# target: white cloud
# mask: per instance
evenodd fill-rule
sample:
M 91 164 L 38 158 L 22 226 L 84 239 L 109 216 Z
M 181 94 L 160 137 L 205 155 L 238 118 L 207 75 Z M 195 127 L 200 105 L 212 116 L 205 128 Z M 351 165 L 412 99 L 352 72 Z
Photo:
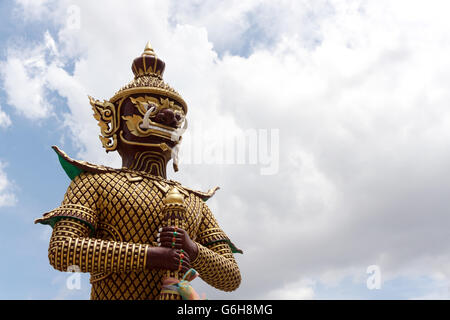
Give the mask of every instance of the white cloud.
M 265 299 L 270 300 L 309 300 L 314 299 L 315 295 L 314 290 L 315 282 L 309 279 L 304 279 L 291 283 L 286 284 L 282 288 L 271 291 L 265 296 Z
M 5 165 L 3 162 L 0 162 L 0 207 L 5 206 L 14 206 L 17 201 L 15 194 L 13 192 L 13 185 L 8 178 L 6 172 L 4 171 Z
M 54 52 L 52 58 L 37 58 L 28 64 L 14 55 L 9 57 L 3 69 L 9 77 L 4 83 L 10 91 L 9 103 L 26 115 L 36 118 L 45 117 L 52 109 L 45 101 L 45 90 L 53 90 L 67 99 L 70 112 L 64 118 L 80 148 L 79 156 L 89 161 L 120 165 L 117 155 L 105 156 L 97 140 L 98 132 L 86 95 L 106 100 L 133 77 L 129 69 L 132 59 L 140 54 L 146 41 L 150 39 L 157 53 L 167 63 L 165 80 L 181 93 L 188 103 L 191 128 L 202 125 L 205 131 L 223 128 L 238 130 L 249 128 L 280 128 L 280 172 L 273 176 L 260 176 L 259 171 L 250 166 L 182 166 L 178 178 L 188 185 L 208 186 L 219 182 L 223 188 L 210 203 L 223 227 L 246 253 L 239 260 L 244 280 L 235 297 L 261 298 L 261 279 L 267 273 L 281 276 L 265 281 L 271 292 L 296 297 L 318 297 L 312 286 L 282 287 L 290 279 L 297 279 L 299 275 L 328 283 L 374 264 L 380 265 L 383 275 L 388 278 L 413 271 L 417 274 L 448 273 L 448 213 L 449 202 L 446 192 L 450 186 L 449 161 L 450 120 L 448 83 L 450 76 L 448 20 L 440 2 L 345 1 L 285 1 L 278 8 L 266 1 L 237 3 L 225 11 L 221 5 L 188 3 L 136 2 L 132 6 L 123 2 L 80 1 L 81 29 L 69 29 L 60 16 L 58 37 L 52 43 L 47 36 L 47 47 L 33 55 L 41 57 L 42 52 Z M 20 81 L 29 83 L 30 89 L 23 97 L 16 94 L 13 84 Z M 76 60 L 73 73 L 67 72 L 62 65 L 68 57 Z M 69 2 L 59 2 L 55 12 L 65 12 Z M 31 74 L 25 68 L 37 63 L 37 75 Z M 206 294 L 210 298 L 226 296 L 212 290 Z M 184 144 L 188 145 L 193 136 L 187 133 Z M 232 54 L 247 50 L 245 57 Z M 213 48 L 222 50 L 220 56 Z
M 6 128 L 7 127 L 11 125 L 11 121 L 9 116 L 0 108 L 0 127 Z
M 45 76 L 47 65 L 45 58 L 45 52 L 43 46 L 37 46 L 33 48 L 29 47 L 25 47 L 26 51 L 22 51 L 10 50 L 7 57 L 6 61 L 2 62 L 0 66 L 0 73 L 3 80 L 4 88 L 7 95 L 7 100 L 8 104 L 16 108 L 19 113 L 27 118 L 32 120 L 41 119 L 47 117 L 51 114 L 52 107 L 46 99 Z
M 32 20 L 38 19 L 42 19 L 46 17 L 49 18 L 51 14 L 48 5 L 53 1 L 45 0 L 16 0 L 16 2 L 19 6 L 19 12 L 27 21 Z
M 297 37 L 302 40 L 304 46 L 313 47 L 321 40 L 321 36 L 317 29 L 321 20 L 333 13 L 333 6 L 327 1 L 319 0 L 313 1 L 294 1 L 286 0 L 274 2 L 269 0 L 261 0 L 216 2 L 201 0 L 194 1 L 173 2 L 171 19 L 172 23 L 187 24 L 208 29 L 208 37 L 214 44 L 215 51 L 224 52 L 238 53 L 246 55 L 257 49 L 275 47 L 280 38 L 284 36 Z

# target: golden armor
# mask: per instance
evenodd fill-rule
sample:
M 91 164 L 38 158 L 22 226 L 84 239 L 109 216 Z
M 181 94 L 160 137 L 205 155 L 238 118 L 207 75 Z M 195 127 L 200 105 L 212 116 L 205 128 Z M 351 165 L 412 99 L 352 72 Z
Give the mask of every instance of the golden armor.
M 233 291 L 241 284 L 240 271 L 232 253 L 240 252 L 222 230 L 205 201 L 213 195 L 217 188 L 206 192 L 193 191 L 176 182 L 165 178 L 165 167 L 182 138 L 178 134 L 187 111 L 186 104 L 177 93 L 162 81 L 164 63 L 156 55 L 148 44 L 143 55 L 135 59 L 132 66 L 135 77 L 131 84 L 124 87 L 112 99 L 103 102 L 90 98 L 95 117 L 99 122 L 102 143 L 107 151 L 118 150 L 123 159 L 124 167 L 120 170 L 72 159 L 60 149 L 53 146 L 65 171 L 72 180 L 60 206 L 37 219 L 35 223 L 48 224 L 53 228 L 48 254 L 50 263 L 56 270 L 67 271 L 70 266 L 77 266 L 80 270 L 91 274 L 91 299 L 157 299 L 161 291 L 161 285 L 167 270 L 149 268 L 149 252 L 158 246 L 156 241 L 159 228 L 164 224 L 164 200 L 173 188 L 182 195 L 184 212 L 183 228 L 197 245 L 198 255 L 190 264 L 205 282 L 220 290 Z

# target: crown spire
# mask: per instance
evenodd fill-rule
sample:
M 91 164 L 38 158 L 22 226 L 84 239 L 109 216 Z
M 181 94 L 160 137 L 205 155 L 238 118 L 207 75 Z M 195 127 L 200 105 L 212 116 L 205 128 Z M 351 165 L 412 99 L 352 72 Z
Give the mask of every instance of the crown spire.
M 144 49 L 144 51 L 142 55 L 143 56 L 145 55 L 156 56 L 156 55 L 150 43 L 150 41 L 148 41 Z

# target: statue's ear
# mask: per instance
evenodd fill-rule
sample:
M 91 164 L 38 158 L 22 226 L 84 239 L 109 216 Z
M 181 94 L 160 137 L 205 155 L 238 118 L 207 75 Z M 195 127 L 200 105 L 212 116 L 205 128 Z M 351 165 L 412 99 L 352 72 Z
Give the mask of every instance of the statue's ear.
M 94 117 L 98 122 L 98 124 L 101 130 L 101 134 L 99 137 L 101 141 L 103 146 L 107 152 L 116 150 L 117 146 L 117 135 L 116 133 L 119 128 L 120 124 L 119 122 L 120 120 L 116 113 L 116 106 L 112 103 L 105 100 L 101 102 L 89 96 L 88 95 L 91 106 L 94 112 Z

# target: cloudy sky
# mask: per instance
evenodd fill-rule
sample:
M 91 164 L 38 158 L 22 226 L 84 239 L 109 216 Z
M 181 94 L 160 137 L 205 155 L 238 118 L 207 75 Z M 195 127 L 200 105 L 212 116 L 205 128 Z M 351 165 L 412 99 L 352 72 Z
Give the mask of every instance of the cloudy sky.
M 0 229 L 1 242 L 0 295 L 2 299 L 89 299 L 89 275 L 83 275 L 80 290 L 69 290 L 66 285 L 68 275 L 51 269 L 46 255 L 51 228 L 33 224 L 33 220 L 59 204 L 69 183 L 50 146 L 56 144 L 73 157 L 95 163 L 121 167 L 118 154 L 105 154 L 98 139 L 99 129 L 93 117 L 87 95 L 106 100 L 131 79 L 131 62 L 150 40 L 157 54 L 166 62 L 165 80 L 179 92 L 188 103 L 190 128 L 183 139 L 180 173 L 169 169 L 169 177 L 203 191 L 218 184 L 222 188 L 208 203 L 227 234 L 245 254 L 236 256 L 244 279 L 239 290 L 224 294 L 195 279 L 194 286 L 211 299 L 448 299 L 450 291 L 450 196 L 450 90 L 450 26 L 447 1 L 322 1 L 132 1 L 82 1 L 20 0 L 0 2 Z M 224 141 L 240 141 L 244 136 L 245 153 L 231 152 Z M 379 289 L 370 290 L 366 283 L 376 276 L 380 281 Z M 368 266 L 377 266 L 377 274 L 367 274 Z

